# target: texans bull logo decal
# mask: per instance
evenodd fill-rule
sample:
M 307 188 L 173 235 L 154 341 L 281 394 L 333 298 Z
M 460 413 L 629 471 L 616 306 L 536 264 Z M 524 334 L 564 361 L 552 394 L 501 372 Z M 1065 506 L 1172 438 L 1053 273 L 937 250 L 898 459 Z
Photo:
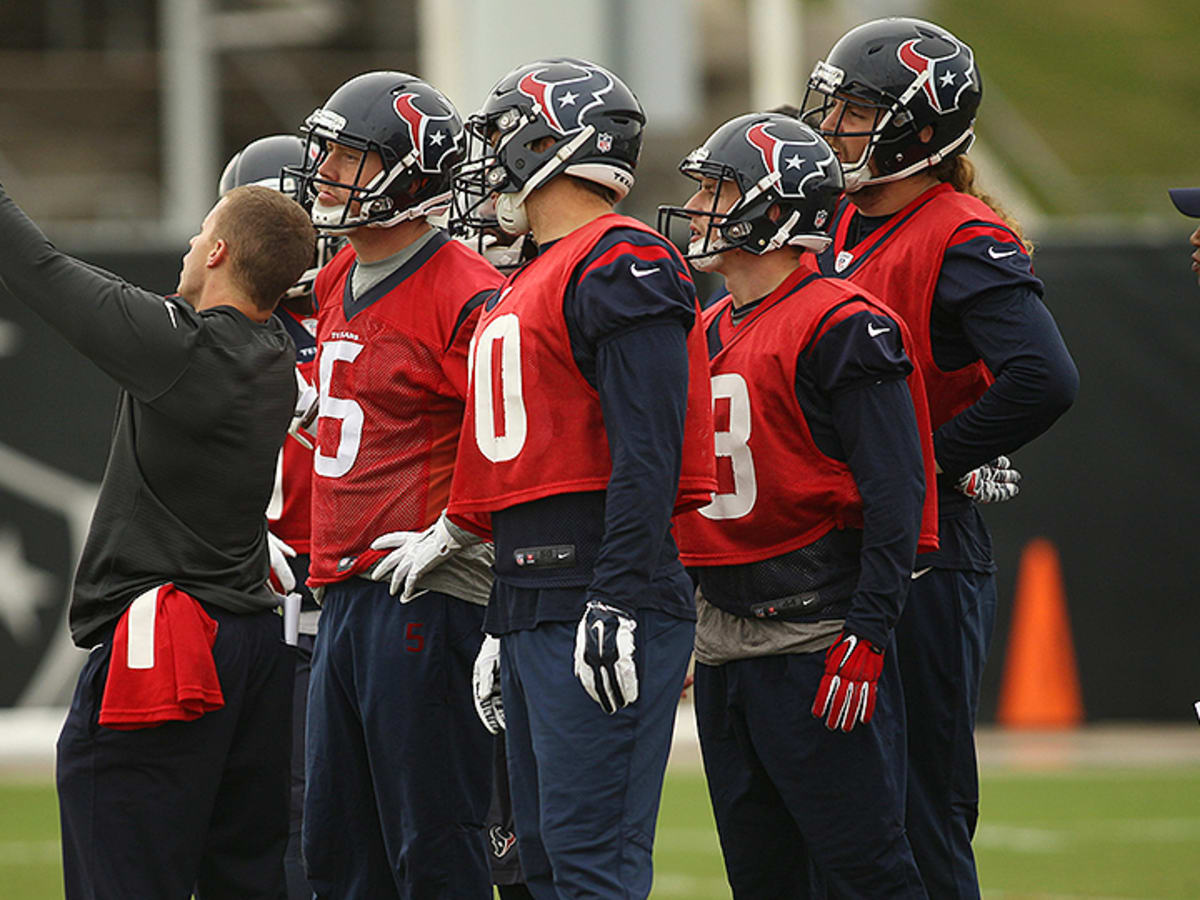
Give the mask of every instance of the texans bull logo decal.
M 579 131 L 582 127 L 582 118 L 587 111 L 603 102 L 602 97 L 612 89 L 614 83 L 608 74 L 596 68 L 573 64 L 561 63 L 554 66 L 525 74 L 518 83 L 518 90 L 537 104 L 536 113 L 540 113 L 559 134 L 564 135 Z
M 458 129 L 454 127 L 451 114 L 433 115 L 424 112 L 416 106 L 417 94 L 410 92 L 398 95 L 393 104 L 395 112 L 407 125 L 412 146 L 419 149 L 417 164 L 422 171 L 432 173 L 441 172 L 446 157 L 456 151 L 458 144 Z
M 776 189 L 782 197 L 805 197 L 804 185 L 811 179 L 821 177 L 828 172 L 834 158 L 827 146 L 819 158 L 815 158 L 811 150 L 821 142 L 814 136 L 811 140 L 779 139 L 768 132 L 766 123 L 758 123 L 747 131 L 746 140 L 759 151 L 768 175 L 777 175 Z
M 492 825 L 489 830 L 489 834 L 493 855 L 498 859 L 502 859 L 512 848 L 516 843 L 516 839 L 515 834 L 499 825 Z
M 932 108 L 941 115 L 958 109 L 958 100 L 963 91 L 974 83 L 973 53 L 967 45 L 946 39 L 937 43 L 950 43 L 951 50 L 941 56 L 930 56 L 916 49 L 923 39 L 915 38 L 901 44 L 897 51 L 899 61 L 908 69 L 918 76 L 928 72 L 928 77 L 922 88 Z

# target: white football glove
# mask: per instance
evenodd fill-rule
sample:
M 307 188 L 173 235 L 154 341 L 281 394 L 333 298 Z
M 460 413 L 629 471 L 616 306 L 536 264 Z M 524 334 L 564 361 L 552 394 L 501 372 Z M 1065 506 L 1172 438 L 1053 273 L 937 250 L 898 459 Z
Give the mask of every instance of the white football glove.
M 634 657 L 636 621 L 628 612 L 592 599 L 588 604 L 578 624 L 574 652 L 574 673 L 588 693 L 608 715 L 638 699 L 638 676 Z
M 310 450 L 315 449 L 316 425 L 319 409 L 319 393 L 316 387 L 308 383 L 297 368 L 295 374 L 297 385 L 297 397 L 292 419 L 287 432 L 303 446 Z
M 458 550 L 483 540 L 477 536 L 453 524 L 443 512 L 433 525 L 421 532 L 393 532 L 377 538 L 371 545 L 371 549 L 388 549 L 392 551 L 372 569 L 370 577 L 378 581 L 390 580 L 389 590 L 394 596 L 404 586 L 398 597 L 403 604 L 411 601 L 418 593 L 416 586 L 418 580 L 443 563 Z
M 296 580 L 287 560 L 296 557 L 297 553 L 292 547 L 269 531 L 267 535 L 270 569 L 270 578 L 272 586 L 278 593 L 286 595 L 294 591 L 296 587 Z
M 968 472 L 956 484 L 957 490 L 980 503 L 996 503 L 1011 500 L 1020 492 L 1021 473 L 1011 466 L 1010 460 L 1002 454 L 990 462 Z
M 371 549 L 391 551 L 370 570 L 369 577 L 374 581 L 389 581 L 389 591 L 393 596 L 401 589 L 411 566 L 411 560 L 408 555 L 411 545 L 425 532 L 417 531 L 397 531 L 382 535 L 371 543 Z
M 485 728 L 493 735 L 498 735 L 506 726 L 500 683 L 500 639 L 491 635 L 485 635 L 474 664 L 473 675 L 473 688 L 475 709 Z

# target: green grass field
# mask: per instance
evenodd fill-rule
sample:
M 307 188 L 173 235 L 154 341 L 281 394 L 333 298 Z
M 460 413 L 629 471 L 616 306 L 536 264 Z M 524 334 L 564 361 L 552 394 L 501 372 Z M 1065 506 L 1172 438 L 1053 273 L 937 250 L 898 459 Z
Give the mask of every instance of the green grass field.
M 1169 900 L 1200 897 L 1200 767 L 1151 769 L 1110 769 L 1038 774 L 993 774 L 983 779 L 984 811 L 976 845 L 985 898 L 992 900 L 1091 898 L 1129 898 L 1133 900 Z M 729 897 L 702 775 L 693 769 L 672 770 L 665 789 L 656 847 L 656 880 L 652 898 L 702 900 Z M 0 782 L 0 894 L 7 900 L 45 900 L 62 897 L 56 808 L 52 784 L 38 782 Z

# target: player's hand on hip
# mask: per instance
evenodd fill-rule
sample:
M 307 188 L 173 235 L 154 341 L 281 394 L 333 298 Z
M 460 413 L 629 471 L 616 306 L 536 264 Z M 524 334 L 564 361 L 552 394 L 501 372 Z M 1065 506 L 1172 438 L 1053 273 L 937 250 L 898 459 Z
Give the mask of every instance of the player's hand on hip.
M 424 532 L 418 531 L 397 531 L 387 533 L 375 539 L 370 546 L 372 550 L 386 550 L 391 551 L 371 568 L 368 574 L 372 580 L 389 583 L 389 591 L 393 596 L 401 589 L 411 568 L 412 560 L 410 551 L 413 545 Z
M 885 650 L 860 636 L 843 632 L 826 653 L 825 668 L 812 708 L 812 716 L 825 719 L 827 729 L 850 732 L 857 723 L 867 724 L 872 717 L 876 703 L 877 683 L 882 671 Z
M 396 548 L 376 566 L 371 577 L 377 580 L 386 580 L 375 573 L 385 566 L 391 566 L 384 572 L 390 572 L 390 592 L 395 596 L 399 590 L 399 600 L 405 604 L 418 596 L 417 582 L 448 559 L 457 551 L 472 544 L 482 542 L 481 538 L 453 524 L 443 512 L 435 522 L 422 532 L 395 532 L 377 539 L 371 545 L 373 549 L 386 549 L 392 541 Z
M 493 735 L 499 735 L 506 727 L 500 684 L 500 639 L 491 635 L 485 635 L 474 664 L 473 677 L 473 692 L 475 709 L 485 728 Z
M 1001 455 L 990 462 L 968 472 L 956 484 L 957 490 L 980 503 L 996 503 L 1011 500 L 1020 492 L 1021 473 L 1013 467 L 1006 456 Z
M 636 701 L 638 697 L 638 676 L 635 659 L 635 632 L 637 624 L 632 614 L 616 607 L 596 600 L 590 600 L 577 626 L 574 653 L 574 673 L 588 693 L 608 715 Z
M 269 531 L 267 536 L 270 572 L 269 581 L 272 588 L 277 593 L 285 595 L 294 591 L 296 587 L 296 579 L 288 563 L 288 559 L 296 557 L 297 553 L 291 546 Z

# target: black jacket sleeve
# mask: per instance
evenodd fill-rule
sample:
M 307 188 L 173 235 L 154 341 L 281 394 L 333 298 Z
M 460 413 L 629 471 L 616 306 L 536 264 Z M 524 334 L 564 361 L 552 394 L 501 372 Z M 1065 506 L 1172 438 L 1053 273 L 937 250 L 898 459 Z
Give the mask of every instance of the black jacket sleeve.
M 150 293 L 57 250 L 0 186 L 0 280 L 17 299 L 26 304 L 81 352 L 138 399 L 150 401 L 169 388 L 188 365 L 189 356 L 200 329 L 197 315 L 186 302 Z

